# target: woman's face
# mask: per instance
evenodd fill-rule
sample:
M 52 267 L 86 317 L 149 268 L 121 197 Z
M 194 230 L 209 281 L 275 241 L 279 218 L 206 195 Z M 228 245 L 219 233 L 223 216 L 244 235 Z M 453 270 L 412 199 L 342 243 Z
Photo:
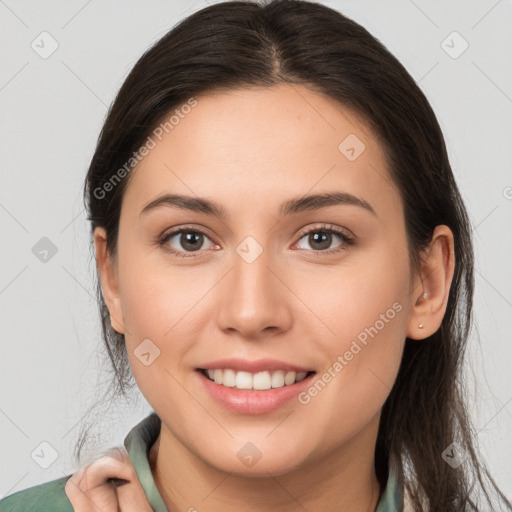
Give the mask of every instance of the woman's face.
M 122 203 L 115 274 L 119 299 L 109 305 L 116 329 L 125 333 L 128 355 L 138 387 L 163 422 L 162 436 L 173 437 L 190 453 L 210 465 L 229 472 L 276 475 L 339 453 L 352 454 L 373 453 L 380 412 L 397 375 L 413 302 L 402 202 L 387 170 L 384 152 L 367 126 L 354 113 L 330 99 L 302 86 L 279 85 L 274 87 L 245 89 L 197 97 L 195 107 L 184 109 L 172 128 L 151 135 L 156 144 L 133 172 Z M 145 210 L 152 202 L 169 194 L 185 196 L 197 205 L 206 200 L 224 212 L 221 218 L 204 208 L 189 209 L 166 201 Z M 309 196 L 331 194 L 331 200 L 309 200 Z M 210 381 L 200 369 L 210 369 L 215 382 Z M 160 239 L 181 228 L 185 232 L 172 235 L 160 244 Z

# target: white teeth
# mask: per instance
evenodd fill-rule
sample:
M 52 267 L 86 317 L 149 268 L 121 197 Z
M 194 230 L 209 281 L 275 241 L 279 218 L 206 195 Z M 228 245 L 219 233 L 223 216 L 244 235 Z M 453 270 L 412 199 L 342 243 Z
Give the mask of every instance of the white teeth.
M 273 388 L 278 388 L 296 383 L 301 381 L 307 376 L 308 372 L 299 372 L 278 370 L 273 372 L 264 371 L 253 374 L 249 372 L 241 371 L 237 372 L 232 369 L 208 369 L 207 372 L 209 378 L 217 384 L 223 385 L 227 387 L 235 387 L 242 390 L 267 390 Z
M 308 372 L 298 372 L 296 376 L 296 382 L 300 382 L 301 381 L 306 377 L 307 373 Z
M 285 385 L 290 385 L 294 383 L 295 382 L 296 372 L 290 371 L 292 372 L 287 372 L 285 375 L 284 381 Z
M 284 372 L 280 370 L 278 370 L 273 373 L 271 382 L 272 388 L 279 388 L 284 386 L 285 382 L 284 376 Z
M 220 384 L 224 383 L 223 382 L 223 371 L 219 369 L 215 369 L 214 372 L 214 379 L 215 383 Z
M 248 390 L 252 389 L 253 383 L 252 373 L 241 371 L 236 373 L 235 386 L 239 389 L 248 389 Z M 223 370 L 218 370 L 221 371 Z
M 228 369 L 224 370 L 223 379 L 223 380 L 222 384 L 227 387 L 235 387 L 236 383 L 236 373 L 234 370 Z
M 265 390 L 271 388 L 271 379 L 270 374 L 267 370 L 253 375 L 253 383 L 252 388 L 258 390 Z

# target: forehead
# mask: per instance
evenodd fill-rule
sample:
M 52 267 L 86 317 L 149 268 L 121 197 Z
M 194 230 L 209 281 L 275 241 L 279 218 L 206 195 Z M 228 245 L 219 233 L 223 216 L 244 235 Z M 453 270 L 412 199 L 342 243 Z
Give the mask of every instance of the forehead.
M 377 203 L 376 209 L 392 206 L 398 195 L 390 179 L 384 151 L 368 125 L 357 113 L 326 96 L 299 85 L 284 84 L 265 88 L 255 87 L 219 92 L 198 96 L 195 107 L 179 110 L 165 130 L 160 128 L 159 137 L 150 134 L 155 144 L 134 171 L 123 202 L 135 203 L 139 206 L 160 194 L 171 191 L 204 197 L 214 197 L 221 202 L 241 207 L 258 197 L 265 198 L 266 204 L 274 198 L 280 203 L 286 198 L 308 193 L 338 190 L 370 198 Z M 164 122 L 172 116 L 172 111 Z

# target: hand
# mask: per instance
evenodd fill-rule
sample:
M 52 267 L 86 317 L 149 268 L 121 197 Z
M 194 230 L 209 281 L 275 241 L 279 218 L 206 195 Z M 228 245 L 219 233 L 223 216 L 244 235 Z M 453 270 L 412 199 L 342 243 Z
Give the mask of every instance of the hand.
M 73 507 L 76 512 L 152 512 L 152 508 L 148 502 L 146 496 L 137 476 L 134 468 L 124 447 L 115 447 L 104 456 L 78 471 L 70 477 L 66 483 L 65 492 Z

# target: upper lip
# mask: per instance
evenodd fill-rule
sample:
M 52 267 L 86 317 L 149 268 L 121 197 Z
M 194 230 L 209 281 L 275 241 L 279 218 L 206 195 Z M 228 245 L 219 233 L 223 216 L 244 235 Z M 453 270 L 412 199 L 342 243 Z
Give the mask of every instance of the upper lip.
M 232 369 L 236 371 L 244 371 L 252 373 L 256 373 L 264 371 L 282 370 L 286 371 L 305 372 L 314 371 L 314 370 L 286 362 L 268 358 L 255 360 L 254 361 L 236 358 L 229 358 L 214 361 L 201 366 L 200 369 Z

